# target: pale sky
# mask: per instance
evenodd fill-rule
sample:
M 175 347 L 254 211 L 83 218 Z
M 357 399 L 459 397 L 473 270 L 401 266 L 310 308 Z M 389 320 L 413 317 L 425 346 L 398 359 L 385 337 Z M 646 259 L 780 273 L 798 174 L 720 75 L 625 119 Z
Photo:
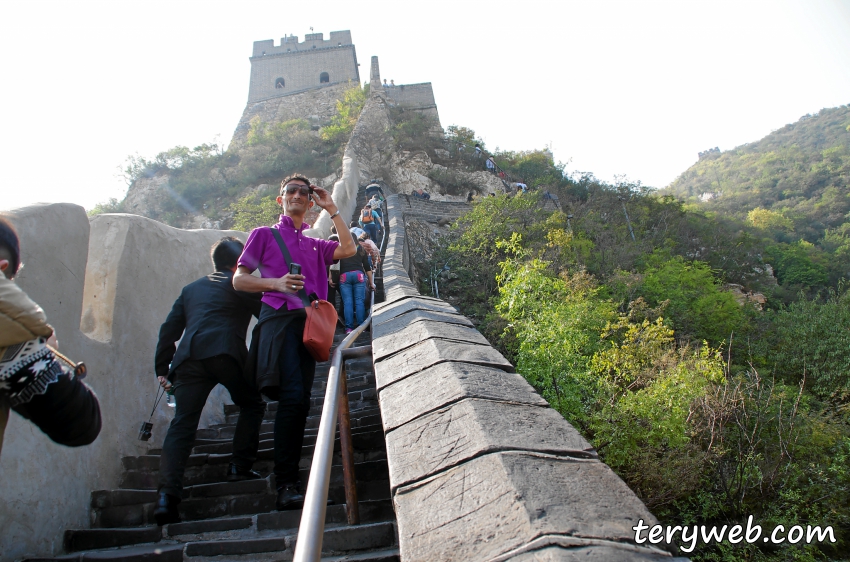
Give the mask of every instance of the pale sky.
M 130 153 L 149 157 L 176 145 L 195 146 L 216 138 L 227 144 L 246 104 L 252 42 L 295 34 L 351 29 L 363 81 L 368 80 L 370 56 L 379 56 L 382 77 L 405 83 L 432 82 L 443 127 L 456 124 L 473 128 L 491 149 L 525 150 L 552 146 L 556 161 L 567 162 L 567 170 L 585 171 L 609 181 L 619 174 L 654 187 L 664 187 L 696 161 L 698 152 L 717 145 L 722 151 L 758 139 L 809 112 L 850 103 L 850 0 L 760 1 L 477 1 L 384 2 L 276 1 L 1 1 L 0 6 L 0 116 L 1 208 L 8 209 L 37 202 L 68 201 L 88 207 L 112 197 L 122 198 L 127 187 L 116 171 Z

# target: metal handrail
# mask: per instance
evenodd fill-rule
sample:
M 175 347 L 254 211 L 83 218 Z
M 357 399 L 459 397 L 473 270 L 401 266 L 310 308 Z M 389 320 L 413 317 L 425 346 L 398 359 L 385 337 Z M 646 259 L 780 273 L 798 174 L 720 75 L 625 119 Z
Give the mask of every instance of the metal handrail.
M 366 355 L 371 353 L 371 345 L 348 349 L 364 330 L 371 325 L 375 296 L 374 290 L 372 294 L 369 314 L 363 322 L 343 339 L 334 352 L 329 372 L 325 396 L 302 514 L 299 526 L 294 557 L 294 562 L 320 562 L 335 434 L 338 412 L 341 406 L 340 398 L 341 390 L 347 388 L 345 382 L 344 357 Z M 354 524 L 359 523 L 359 516 L 354 485 L 353 460 L 353 451 L 351 447 L 350 422 L 347 418 L 347 393 L 342 397 L 345 403 L 342 422 L 340 428 L 347 501 L 352 497 L 353 503 L 346 506 L 348 513 L 356 513 L 357 521 L 352 523 L 349 515 L 349 523 Z

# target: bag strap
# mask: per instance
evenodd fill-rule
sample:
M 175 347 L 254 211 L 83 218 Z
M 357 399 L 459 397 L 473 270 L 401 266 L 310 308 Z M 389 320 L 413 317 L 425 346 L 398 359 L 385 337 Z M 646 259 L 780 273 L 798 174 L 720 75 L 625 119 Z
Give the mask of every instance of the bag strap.
M 288 270 L 290 263 L 292 263 L 292 259 L 288 249 L 280 233 L 277 229 L 270 227 L 271 230 L 279 246 L 282 253 Z M 297 293 L 305 308 L 310 306 L 311 301 L 303 287 Z

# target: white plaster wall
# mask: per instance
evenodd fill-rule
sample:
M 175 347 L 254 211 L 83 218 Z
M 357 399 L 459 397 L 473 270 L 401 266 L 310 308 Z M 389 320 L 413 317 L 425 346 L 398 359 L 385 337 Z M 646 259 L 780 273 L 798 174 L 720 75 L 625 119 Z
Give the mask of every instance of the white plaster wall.
M 15 281 L 44 309 L 57 334 L 61 351 L 75 360 L 84 360 L 90 369 L 86 381 L 99 396 L 104 424 L 99 438 L 90 446 L 72 449 L 55 444 L 22 417 L 11 413 L 0 461 L 0 475 L 3 481 L 3 500 L 0 504 L 0 560 L 5 562 L 28 556 L 46 556 L 61 553 L 65 528 L 89 528 L 91 491 L 118 487 L 122 456 L 144 454 L 149 448 L 160 447 L 173 411 L 161 404 L 154 417 L 154 435 L 150 442 L 137 441 L 138 426 L 149 416 L 157 387 L 152 365 L 159 327 L 184 285 L 213 270 L 208 253 L 213 242 L 228 234 L 245 240 L 244 232 L 176 229 L 136 215 L 99 215 L 90 222 L 83 208 L 72 204 L 43 204 L 5 212 L 20 233 L 24 267 Z M 227 393 L 221 386 L 209 398 L 200 427 L 223 422 L 223 404 L 230 401 Z
M 356 157 L 353 155 L 353 151 L 346 147 L 343 159 L 342 176 L 334 185 L 332 197 L 346 223 L 351 221 L 354 214 L 359 186 L 359 169 Z M 309 236 L 326 239 L 330 236 L 332 223 L 328 213 L 323 210 L 312 227 L 304 233 Z

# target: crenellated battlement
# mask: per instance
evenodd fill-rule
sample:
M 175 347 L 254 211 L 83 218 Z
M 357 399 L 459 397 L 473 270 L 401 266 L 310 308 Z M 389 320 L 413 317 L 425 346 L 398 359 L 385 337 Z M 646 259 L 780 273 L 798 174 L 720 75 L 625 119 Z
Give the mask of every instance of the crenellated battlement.
M 356 53 L 349 30 L 330 32 L 330 38 L 325 41 L 323 33 L 306 34 L 304 41 L 299 42 L 299 36 L 290 35 L 283 37 L 277 46 L 272 39 L 254 42 L 251 63 L 251 77 L 248 103 L 285 96 L 293 93 L 350 81 L 359 83 L 360 79 Z
M 303 42 L 298 42 L 299 36 L 289 35 L 281 38 L 279 45 L 275 45 L 273 39 L 258 41 L 254 41 L 252 58 L 266 56 L 319 49 L 348 46 L 353 46 L 352 42 L 351 33 L 348 29 L 343 31 L 331 31 L 329 39 L 324 40 L 323 33 L 318 33 L 306 34 Z

